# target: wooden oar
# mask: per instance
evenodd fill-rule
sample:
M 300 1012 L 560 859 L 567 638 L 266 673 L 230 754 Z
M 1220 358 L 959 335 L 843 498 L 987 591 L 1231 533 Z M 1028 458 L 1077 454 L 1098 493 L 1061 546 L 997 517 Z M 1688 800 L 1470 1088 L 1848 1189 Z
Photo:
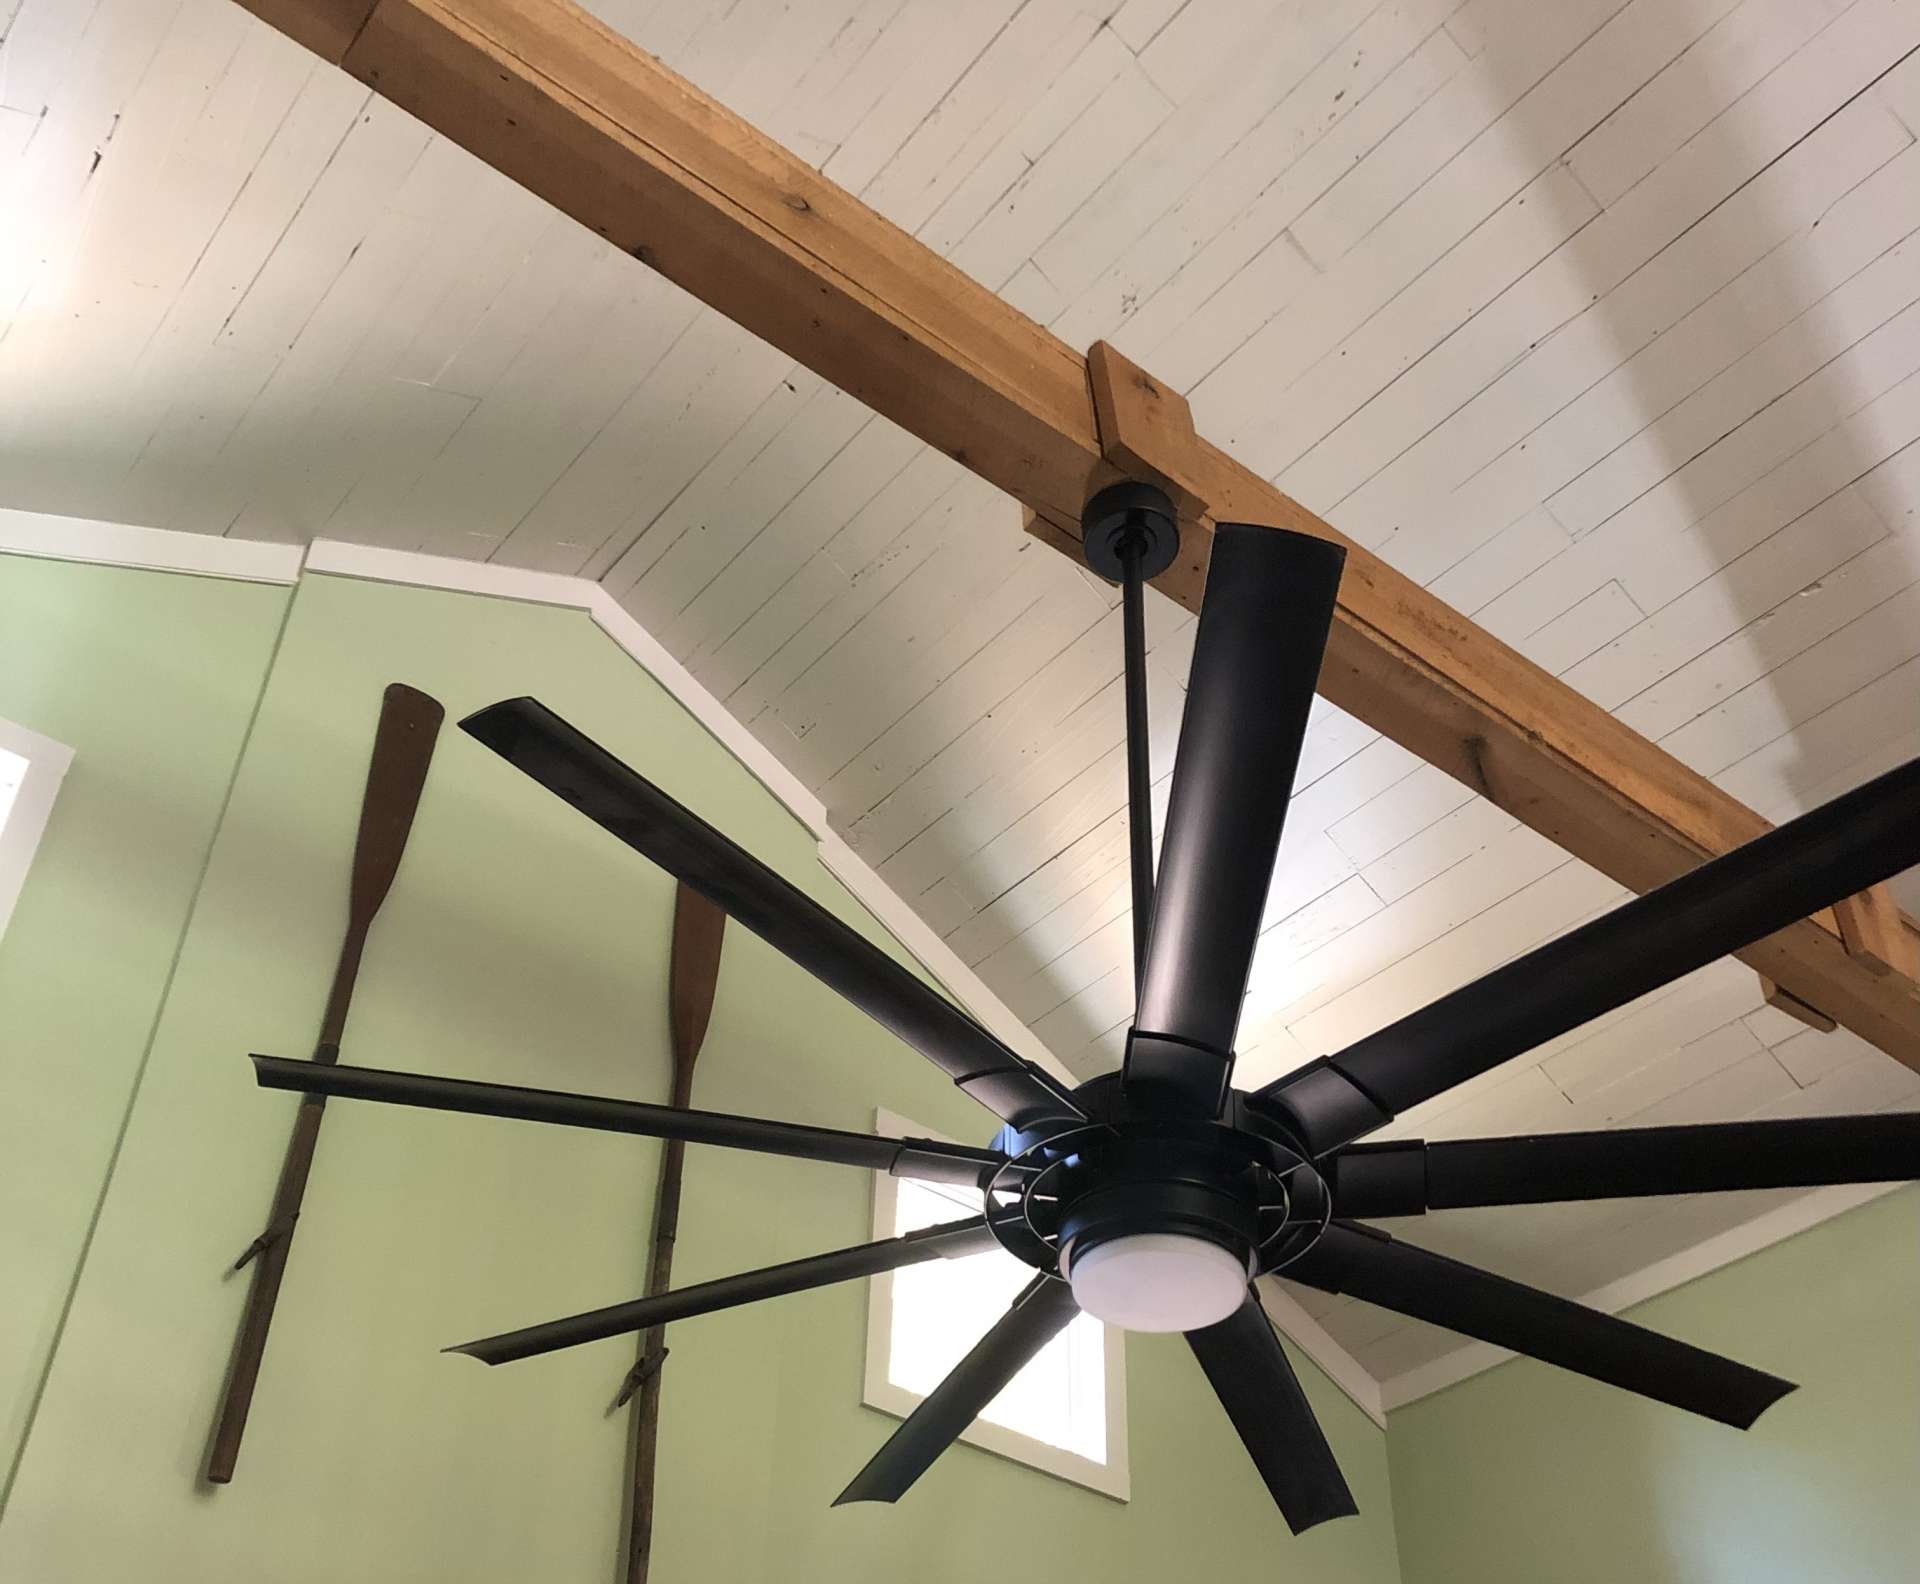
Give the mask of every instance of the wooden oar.
M 714 904 L 683 883 L 677 889 L 671 958 L 669 1008 L 673 1063 L 671 1105 L 684 1108 L 691 1105 L 694 1069 L 711 1016 L 727 916 Z M 628 1584 L 646 1584 L 650 1564 L 662 1364 L 665 1360 L 664 1325 L 642 1333 L 638 1361 L 624 1383 L 616 1405 L 633 1397 L 632 1471 L 626 1577 Z M 655 1205 L 647 1295 L 659 1294 L 669 1288 L 681 1194 L 685 1144 L 676 1138 L 665 1144 Z
M 386 687 L 370 763 L 352 869 L 348 919 L 313 1059 L 322 1064 L 336 1063 L 367 934 L 390 888 L 406 846 L 444 712 L 438 701 L 402 683 Z M 301 1102 L 265 1230 L 244 1251 L 233 1269 L 254 1262 L 255 1270 L 211 1444 L 206 1479 L 220 1485 L 232 1480 L 326 1105 L 324 1096 L 309 1096 Z

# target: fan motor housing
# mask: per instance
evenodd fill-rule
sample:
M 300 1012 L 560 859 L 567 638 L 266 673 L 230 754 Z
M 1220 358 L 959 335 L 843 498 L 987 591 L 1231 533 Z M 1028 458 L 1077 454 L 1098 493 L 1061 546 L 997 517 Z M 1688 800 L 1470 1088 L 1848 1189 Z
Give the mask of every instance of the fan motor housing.
M 1260 1234 L 1257 1204 L 1218 1186 L 1185 1178 L 1119 1178 L 1098 1183 L 1062 1209 L 1058 1246 L 1062 1273 L 1069 1271 L 1074 1260 L 1087 1251 L 1113 1239 L 1158 1233 L 1200 1238 L 1226 1249 L 1253 1275 Z
M 1228 1251 L 1250 1277 L 1273 1267 L 1275 1257 L 1300 1251 L 1324 1226 L 1325 1186 L 1312 1162 L 1277 1122 L 1246 1107 L 1239 1093 L 1231 1094 L 1225 1117 L 1206 1121 L 1142 1112 L 1114 1073 L 1083 1083 L 1075 1094 L 1089 1121 L 1057 1130 L 1003 1131 L 995 1143 L 1029 1168 L 1021 1178 L 1001 1178 L 1000 1188 L 1020 1194 L 1020 1213 L 1000 1235 L 1004 1246 L 1031 1265 L 1064 1276 L 1075 1259 L 1107 1242 L 1152 1234 L 1202 1239 Z

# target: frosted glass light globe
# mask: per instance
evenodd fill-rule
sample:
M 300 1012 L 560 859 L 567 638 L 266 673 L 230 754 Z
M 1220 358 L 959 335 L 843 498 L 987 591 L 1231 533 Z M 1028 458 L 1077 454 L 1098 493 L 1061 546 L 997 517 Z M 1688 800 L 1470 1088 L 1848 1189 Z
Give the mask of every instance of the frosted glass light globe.
M 1221 1322 L 1237 1311 L 1247 1296 L 1247 1268 L 1225 1248 L 1201 1238 L 1159 1232 L 1119 1237 L 1098 1244 L 1072 1257 L 1067 1274 L 1074 1299 L 1083 1310 L 1108 1323 L 1130 1330 L 1152 1332 L 1185 1332 Z

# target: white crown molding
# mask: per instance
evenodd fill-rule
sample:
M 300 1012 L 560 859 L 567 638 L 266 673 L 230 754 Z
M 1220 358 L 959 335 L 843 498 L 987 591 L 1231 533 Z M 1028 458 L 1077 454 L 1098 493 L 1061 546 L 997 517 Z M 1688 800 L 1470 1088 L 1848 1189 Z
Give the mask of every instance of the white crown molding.
M 307 554 L 307 572 L 477 594 L 584 610 L 607 636 L 667 691 L 813 833 L 822 865 L 848 888 L 926 969 L 1006 1044 L 1069 1083 L 1074 1081 L 1064 1066 L 893 889 L 830 828 L 824 805 L 744 725 L 599 584 L 589 579 L 318 539 Z
M 593 598 L 585 608 L 597 626 L 692 714 L 739 761 L 822 843 L 831 836 L 825 805 L 710 692 L 599 584 L 588 582 Z
M 1311 1314 L 1274 1279 L 1261 1279 L 1255 1289 L 1267 1315 L 1374 1424 L 1384 1430 L 1387 1424 L 1386 1406 L 1380 1383 L 1362 1364 L 1327 1332 Z
M 305 551 L 298 547 L 0 508 L 0 553 L 281 585 L 293 584 L 300 575 Z
M 887 883 L 836 834 L 830 832 L 819 839 L 819 860 L 934 977 L 1003 1043 L 1071 1086 L 1079 1081 L 977 975 Z
M 322 538 L 313 540 L 306 553 L 306 571 L 392 584 L 474 594 L 522 602 L 589 610 L 599 586 L 586 578 Z
M 1579 1297 L 1578 1302 L 1609 1314 L 1618 1313 L 1724 1267 L 1906 1186 L 1895 1183 L 1822 1187 Z M 1516 1358 L 1515 1353 L 1483 1343 L 1474 1343 L 1380 1382 L 1384 1406 L 1390 1413 Z
M 306 570 L 310 572 L 576 609 L 587 613 L 606 635 L 667 690 L 717 740 L 820 840 L 829 834 L 824 805 L 601 585 L 586 578 L 320 539 L 307 550 Z

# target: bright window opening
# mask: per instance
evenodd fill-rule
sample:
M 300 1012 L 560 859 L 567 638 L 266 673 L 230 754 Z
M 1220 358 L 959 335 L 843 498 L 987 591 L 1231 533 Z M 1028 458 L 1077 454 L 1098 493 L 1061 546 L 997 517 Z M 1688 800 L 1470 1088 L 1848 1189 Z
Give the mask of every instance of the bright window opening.
M 994 1400 L 961 1439 L 1124 1500 L 1127 1493 L 1122 1336 L 1084 1313 L 1075 1319 Z M 1005 1252 L 996 1251 L 963 1259 L 929 1261 L 874 1279 L 869 1330 L 866 1402 L 901 1416 L 912 1411 L 999 1318 L 1034 1273 Z M 875 1236 L 888 1237 L 980 1213 L 982 1195 L 966 1188 L 877 1177 Z M 880 1131 L 927 1136 L 929 1131 L 882 1112 Z
M 4 933 L 58 789 L 73 755 L 69 747 L 4 720 L 0 720 L 0 934 Z

